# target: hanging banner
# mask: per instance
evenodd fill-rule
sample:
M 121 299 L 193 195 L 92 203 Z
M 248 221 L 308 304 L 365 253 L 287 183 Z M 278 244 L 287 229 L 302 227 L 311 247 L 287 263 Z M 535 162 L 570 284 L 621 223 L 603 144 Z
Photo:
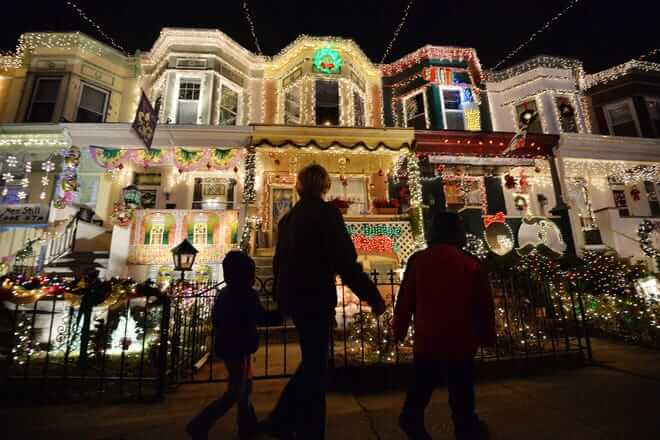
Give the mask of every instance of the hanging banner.
M 197 150 L 189 150 L 182 148 L 176 148 L 174 155 L 174 162 L 180 173 L 181 172 L 186 172 L 195 170 L 207 164 L 208 164 L 209 153 L 209 149 Z
M 90 154 L 94 162 L 101 167 L 107 170 L 111 170 L 123 167 L 123 162 L 127 160 L 129 151 L 127 150 L 118 149 L 96 146 L 90 146 Z
M 145 150 L 133 150 L 132 153 L 131 158 L 136 165 L 141 166 L 145 168 L 164 165 L 168 159 L 169 153 L 162 149 L 157 149 L 153 149 Z
M 22 225 L 44 225 L 48 223 L 49 207 L 48 205 L 33 204 L 18 204 L 16 205 L 0 205 L 0 226 L 9 225 L 13 226 Z
M 137 108 L 135 118 L 132 127 L 144 144 L 147 149 L 151 148 L 157 125 L 160 99 L 156 104 L 156 108 L 152 107 L 151 103 L 144 92 L 142 92 L 140 101 Z
M 218 148 L 212 150 L 210 154 L 209 161 L 210 168 L 218 170 L 230 170 L 238 166 L 241 158 L 241 151 L 237 149 L 216 149 Z

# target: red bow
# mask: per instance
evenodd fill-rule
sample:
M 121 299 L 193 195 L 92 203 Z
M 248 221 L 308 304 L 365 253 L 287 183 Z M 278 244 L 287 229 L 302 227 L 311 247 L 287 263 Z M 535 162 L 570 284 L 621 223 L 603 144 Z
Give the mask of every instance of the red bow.
M 498 212 L 497 214 L 493 215 L 489 215 L 483 216 L 484 227 L 487 228 L 490 224 L 495 223 L 503 223 L 503 225 L 506 221 L 506 217 L 504 213 L 502 212 Z

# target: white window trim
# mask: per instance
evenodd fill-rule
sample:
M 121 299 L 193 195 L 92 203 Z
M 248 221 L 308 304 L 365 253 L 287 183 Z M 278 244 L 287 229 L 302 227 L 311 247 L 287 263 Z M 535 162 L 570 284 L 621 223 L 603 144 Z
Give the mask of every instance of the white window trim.
M 512 113 L 514 124 L 514 131 L 518 132 L 519 128 L 519 115 L 517 111 L 517 106 L 524 104 L 533 100 L 535 102 L 536 108 L 538 115 L 538 119 L 541 126 L 541 134 L 548 134 L 547 125 L 545 121 L 544 115 L 545 111 L 543 104 L 540 100 L 541 96 L 536 94 L 535 96 L 523 99 L 516 101 L 512 104 Z
M 110 97 L 110 93 L 109 91 L 93 85 L 87 82 L 81 81 L 80 90 L 76 104 L 75 120 L 77 120 L 84 87 L 89 87 L 105 94 L 105 99 L 102 116 L 102 122 L 106 122 L 107 113 L 107 109 L 109 104 Z
M 656 102 L 660 110 L 660 96 L 645 96 L 644 98 L 646 106 L 647 106 L 647 113 L 649 110 L 648 111 L 649 102 Z M 660 133 L 656 129 L 654 124 L 651 124 L 653 129 L 656 130 L 655 135 L 657 136 L 655 137 L 660 137 Z M 652 123 L 653 120 L 649 112 L 649 118 Z
M 360 127 L 368 127 L 368 112 L 366 94 L 362 92 L 360 88 L 353 82 L 351 80 L 351 95 L 350 99 L 352 118 L 352 122 L 354 127 L 358 127 L 356 124 L 355 104 L 354 99 L 356 93 L 361 97 L 363 105 L 364 112 L 363 113 L 364 125 Z
M 38 89 L 39 83 L 43 80 L 56 80 L 56 79 L 60 81 L 60 88 L 57 95 L 55 99 L 54 105 L 56 108 L 62 86 L 64 78 L 63 76 L 37 76 L 35 80 L 31 93 L 30 103 L 25 119 L 26 121 L 31 119 L 31 115 L 34 103 L 35 103 L 36 93 Z M 55 113 L 55 108 L 52 117 L 51 115 L 51 120 Z
M 613 102 L 607 104 L 602 107 L 605 119 L 608 126 L 608 130 L 611 136 L 615 136 L 614 131 L 613 124 L 608 110 L 624 103 L 628 104 L 629 108 L 630 108 L 632 117 L 636 127 L 638 137 L 642 137 L 638 116 L 635 108 L 633 98 L 626 98 L 624 99 Z
M 225 77 L 219 76 L 218 83 L 218 89 L 216 108 L 216 117 L 214 122 L 215 126 L 220 124 L 221 97 L 222 87 L 226 87 L 237 93 L 237 107 L 236 122 L 235 126 L 243 125 L 243 117 L 244 95 L 244 89 L 238 85 L 227 79 Z M 201 92 L 200 94 L 200 102 L 201 100 Z
M 281 102 L 282 108 L 281 115 L 282 115 L 280 123 L 286 124 L 286 96 L 290 89 L 297 87 L 299 88 L 299 97 L 298 101 L 299 111 L 299 121 L 297 125 L 301 125 L 304 117 L 303 110 L 303 94 L 304 88 L 303 77 L 300 77 L 294 82 L 290 84 L 287 88 L 282 90 L 281 96 L 282 96 Z
M 463 109 L 459 110 L 452 110 L 454 109 L 447 110 L 445 104 L 444 96 L 443 91 L 446 90 L 450 90 L 459 91 L 460 101 L 462 105 L 463 101 L 462 93 L 464 88 L 457 86 L 441 86 L 437 89 L 439 89 L 440 98 L 442 109 L 443 123 L 444 129 L 449 130 L 447 123 L 447 119 L 446 115 L 447 111 L 454 113 L 458 113 L 460 112 L 463 116 L 463 130 L 465 130 L 465 117 Z
M 426 124 L 426 129 L 430 129 L 430 124 L 428 104 L 427 99 L 426 93 L 426 88 L 423 88 L 415 92 L 402 98 L 403 108 L 403 117 L 404 127 L 408 129 L 408 121 L 407 108 L 406 104 L 409 99 L 413 98 L 421 93 L 423 95 L 424 111 L 425 120 Z
M 206 72 L 202 71 L 184 71 L 175 73 L 175 84 L 173 92 L 173 104 L 170 109 L 170 118 L 175 124 L 179 124 L 178 117 L 179 98 L 181 82 L 192 79 L 200 81 L 200 92 L 197 107 L 197 122 L 194 124 L 199 124 L 200 119 L 202 112 L 202 97 L 206 91 L 204 85 L 204 83 Z
M 553 105 L 555 112 L 555 117 L 558 129 L 560 133 L 565 133 L 562 126 L 561 121 L 561 115 L 559 106 L 557 102 L 559 98 L 564 98 L 568 99 L 571 105 L 573 106 L 575 114 L 574 116 L 576 121 L 577 133 L 586 133 L 585 127 L 583 123 L 582 110 L 578 100 L 576 96 L 572 94 L 561 93 L 559 94 L 551 94 Z

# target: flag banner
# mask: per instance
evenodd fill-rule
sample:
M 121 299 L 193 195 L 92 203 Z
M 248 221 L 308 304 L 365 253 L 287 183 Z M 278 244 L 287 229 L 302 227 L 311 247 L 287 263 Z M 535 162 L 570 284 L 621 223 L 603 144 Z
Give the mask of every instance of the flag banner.
M 154 109 L 143 91 L 141 97 L 132 126 L 144 144 L 147 149 L 150 149 L 153 141 L 158 120 L 158 102 L 155 109 Z

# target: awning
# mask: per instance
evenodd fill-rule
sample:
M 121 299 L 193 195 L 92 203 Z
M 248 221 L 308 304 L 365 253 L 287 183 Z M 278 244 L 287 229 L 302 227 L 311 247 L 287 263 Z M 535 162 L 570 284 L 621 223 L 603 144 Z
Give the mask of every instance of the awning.
M 417 130 L 415 134 L 415 152 L 420 153 L 426 153 L 433 155 L 467 156 L 478 157 L 508 157 L 532 159 L 549 157 L 553 155 L 553 150 L 558 144 L 559 136 L 542 134 L 528 134 L 525 146 L 517 149 L 505 155 L 502 154 L 515 134 L 507 132 L 492 132 L 492 133 L 445 130 L 431 131 L 425 131 Z
M 252 145 L 259 147 L 265 147 L 282 148 L 286 147 L 303 148 L 313 148 L 321 150 L 342 149 L 357 151 L 376 151 L 405 152 L 410 150 L 414 140 L 414 130 L 398 128 L 360 128 L 338 127 L 263 125 L 255 125 L 252 135 Z

